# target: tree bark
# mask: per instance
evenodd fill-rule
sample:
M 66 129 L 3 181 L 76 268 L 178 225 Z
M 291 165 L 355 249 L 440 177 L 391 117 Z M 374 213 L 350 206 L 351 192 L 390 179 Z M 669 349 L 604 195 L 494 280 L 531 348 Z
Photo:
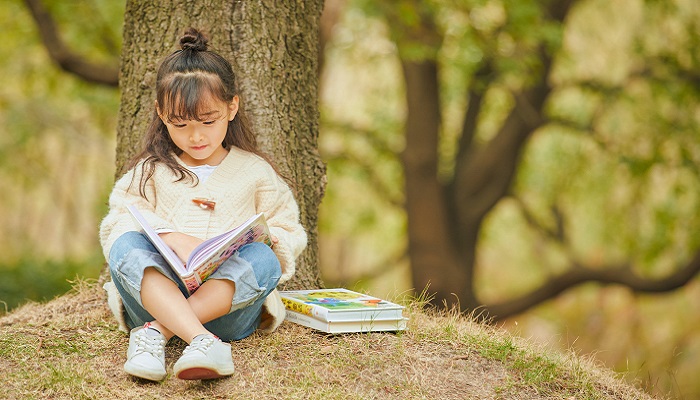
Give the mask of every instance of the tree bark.
M 135 154 L 153 112 L 155 77 L 158 61 L 176 49 L 177 40 L 187 27 L 192 26 L 207 32 L 210 37 L 210 47 L 230 60 L 239 81 L 244 107 L 251 119 L 263 151 L 270 155 L 282 172 L 291 178 L 300 208 L 302 222 L 308 232 L 309 244 L 298 260 L 296 276 L 286 285 L 291 288 L 321 287 L 318 267 L 317 224 L 318 207 L 325 189 L 325 169 L 317 150 L 318 126 L 317 79 L 318 29 L 323 2 L 319 0 L 298 2 L 248 1 L 224 2 L 201 2 L 180 0 L 164 3 L 132 0 L 127 2 L 123 32 L 124 38 L 120 70 L 120 86 L 122 96 L 117 134 L 117 176 L 123 175 L 125 162 Z
M 406 137 L 406 145 L 402 158 L 404 168 L 406 191 L 406 211 L 408 219 L 409 256 L 411 260 L 412 280 L 415 290 L 419 292 L 424 290 L 432 296 L 433 303 L 451 305 L 466 301 L 472 303 L 468 297 L 469 277 L 459 260 L 453 246 L 452 219 L 446 208 L 445 189 L 439 181 L 437 172 L 439 135 L 441 118 L 440 114 L 437 65 L 433 59 L 422 61 L 406 61 L 402 63 L 406 85 L 407 115 L 405 131 Z

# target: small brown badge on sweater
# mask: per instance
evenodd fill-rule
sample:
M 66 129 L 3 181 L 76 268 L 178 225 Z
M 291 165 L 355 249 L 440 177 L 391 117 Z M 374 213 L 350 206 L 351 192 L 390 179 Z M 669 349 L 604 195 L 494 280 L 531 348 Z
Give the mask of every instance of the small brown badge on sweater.
M 213 201 L 208 199 L 200 198 L 195 198 L 191 201 L 196 204 L 197 204 L 200 208 L 208 210 L 214 210 L 216 203 Z

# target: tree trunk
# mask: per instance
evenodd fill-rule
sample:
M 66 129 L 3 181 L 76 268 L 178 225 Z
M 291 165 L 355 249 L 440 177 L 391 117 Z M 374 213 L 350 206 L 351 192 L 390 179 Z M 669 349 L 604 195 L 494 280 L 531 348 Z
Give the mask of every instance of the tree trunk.
M 406 86 L 407 111 L 406 128 L 406 146 L 402 158 L 404 169 L 406 189 L 406 210 L 408 222 L 409 251 L 414 289 L 418 292 L 425 290 L 431 295 L 433 304 L 449 306 L 464 303 L 472 306 L 474 301 L 471 297 L 469 277 L 455 251 L 453 229 L 454 223 L 451 219 L 446 206 L 445 187 L 439 182 L 437 170 L 439 134 L 441 117 L 440 113 L 437 66 L 434 60 L 402 62 Z
M 448 188 L 440 180 L 438 173 L 441 118 L 440 91 L 438 73 L 437 50 L 443 40 L 435 25 L 432 6 L 416 0 L 405 4 L 406 8 L 400 13 L 397 8 L 384 4 L 384 11 L 389 21 L 393 38 L 397 44 L 405 81 L 407 106 L 405 131 L 406 143 L 402 158 L 405 180 L 406 202 L 405 206 L 408 224 L 409 253 L 414 290 L 420 293 L 425 291 L 433 305 L 448 307 L 473 308 L 478 305 L 472 290 L 471 277 L 475 255 L 476 235 L 461 237 L 453 213 L 454 209 Z
M 318 123 L 317 83 L 318 27 L 323 1 L 283 2 L 262 1 L 204 2 L 181 0 L 166 3 L 129 0 L 126 5 L 120 73 L 120 87 L 122 95 L 117 133 L 117 176 L 123 175 L 125 162 L 135 153 L 153 112 L 156 71 L 159 61 L 177 48 L 177 40 L 187 27 L 192 26 L 205 31 L 210 37 L 210 47 L 231 61 L 240 85 L 244 108 L 252 120 L 262 150 L 271 156 L 296 187 L 296 198 L 300 208 L 302 222 L 308 233 L 310 243 L 298 260 L 296 276 L 288 284 L 289 288 L 317 287 L 321 285 L 317 261 L 317 211 L 325 189 L 325 168 L 317 151 Z

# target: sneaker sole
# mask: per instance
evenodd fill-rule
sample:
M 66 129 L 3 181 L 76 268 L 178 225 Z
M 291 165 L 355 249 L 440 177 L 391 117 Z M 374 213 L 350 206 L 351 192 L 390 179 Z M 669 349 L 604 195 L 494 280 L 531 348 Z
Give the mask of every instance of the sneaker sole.
M 125 365 L 124 368 L 125 372 L 135 377 L 152 381 L 157 381 L 155 382 L 162 381 L 167 375 L 167 373 L 151 372 L 132 368 L 128 365 Z
M 206 368 L 197 367 L 193 367 L 178 372 L 176 376 L 180 379 L 185 380 L 205 380 L 223 378 L 232 374 L 221 374 L 214 370 Z

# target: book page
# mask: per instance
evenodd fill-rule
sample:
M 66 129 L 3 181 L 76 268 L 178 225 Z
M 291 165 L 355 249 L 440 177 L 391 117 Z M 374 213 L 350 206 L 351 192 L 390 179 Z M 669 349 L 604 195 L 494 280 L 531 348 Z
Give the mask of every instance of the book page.
M 198 269 L 202 265 L 209 263 L 213 258 L 222 259 L 226 259 L 242 246 L 255 241 L 261 241 L 269 245 L 269 232 L 263 214 L 259 213 L 250 218 L 238 227 L 230 231 L 210 239 L 202 243 L 193 251 L 188 260 L 187 269 L 189 271 Z
M 178 274 L 183 275 L 187 273 L 185 266 L 172 249 L 166 244 L 149 224 L 138 210 L 137 208 L 131 205 L 127 205 L 127 208 L 138 225 L 140 225 L 144 232 L 153 244 L 170 265 L 173 267 Z

